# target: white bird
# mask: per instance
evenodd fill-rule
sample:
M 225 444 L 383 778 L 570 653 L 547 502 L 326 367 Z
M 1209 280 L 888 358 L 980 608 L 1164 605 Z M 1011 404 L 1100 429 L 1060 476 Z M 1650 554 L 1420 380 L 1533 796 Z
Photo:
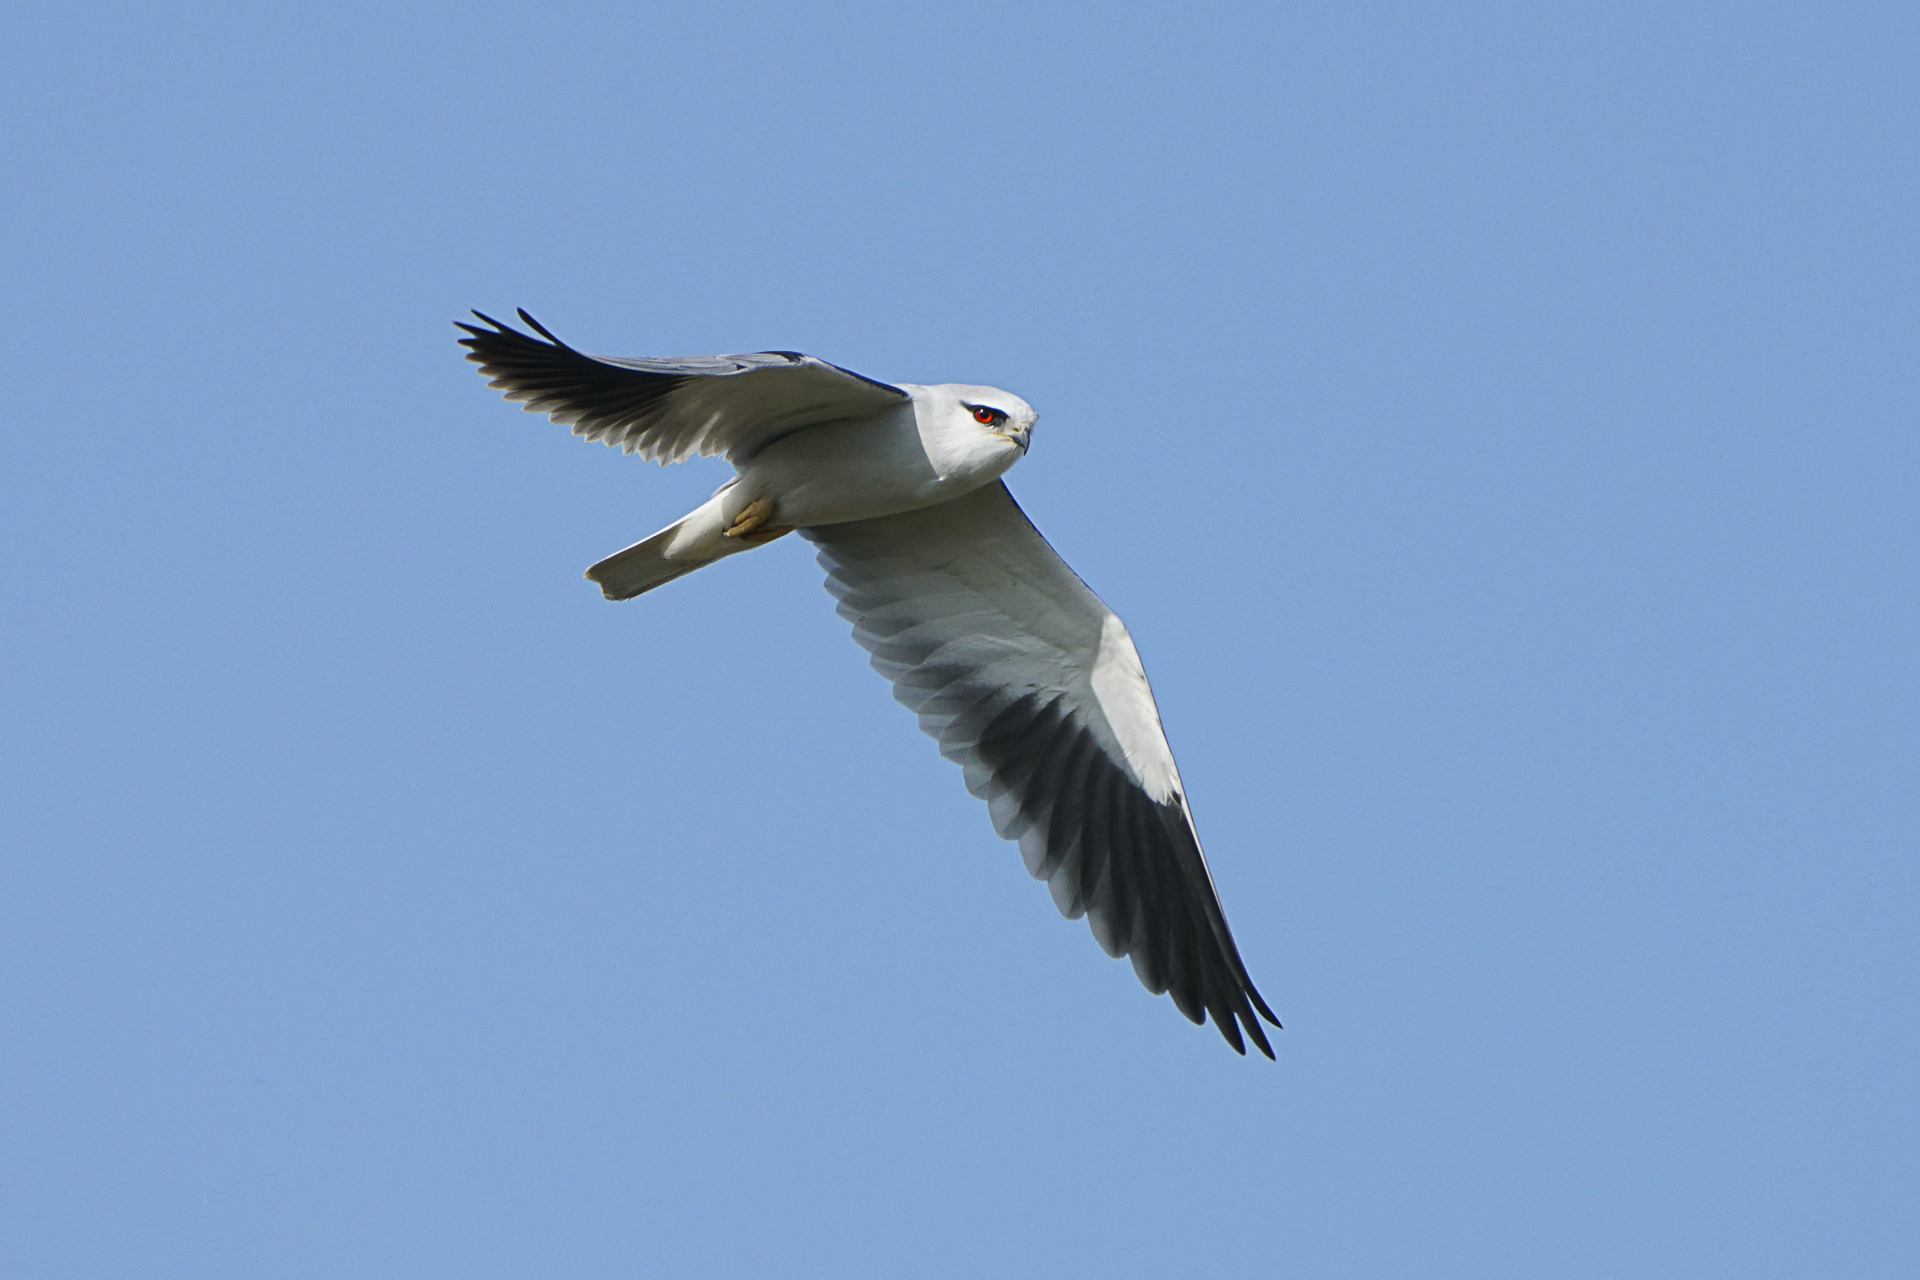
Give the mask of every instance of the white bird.
M 1018 843 L 1030 873 L 1046 882 L 1067 917 L 1084 916 L 1109 955 L 1130 957 L 1140 981 L 1198 1024 L 1210 1016 L 1233 1049 L 1245 1054 L 1241 1029 L 1271 1059 L 1260 1018 L 1280 1025 L 1253 985 L 1228 929 L 1145 674 L 1127 629 L 1054 552 L 1015 503 L 1000 477 L 1027 452 L 1037 414 L 1022 398 L 988 386 L 886 384 L 793 351 L 667 359 L 598 358 L 568 347 L 522 310 L 519 314 L 546 342 L 480 314 L 461 342 L 495 389 L 583 435 L 663 464 L 723 454 L 737 472 L 709 501 L 665 529 L 587 569 L 608 599 L 628 599 L 720 559 L 797 530 L 812 543 L 854 636 L 947 757 L 963 766 L 968 790 L 987 802 L 997 833 Z

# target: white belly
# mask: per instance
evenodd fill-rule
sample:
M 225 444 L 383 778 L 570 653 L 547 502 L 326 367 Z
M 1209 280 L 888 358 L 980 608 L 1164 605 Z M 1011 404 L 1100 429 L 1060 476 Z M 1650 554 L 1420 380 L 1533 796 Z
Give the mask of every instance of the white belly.
M 929 454 L 912 405 L 903 405 L 898 411 L 878 417 L 805 429 L 768 446 L 741 468 L 738 482 L 722 496 L 729 516 L 760 496 L 772 500 L 775 524 L 796 527 L 833 524 L 892 514 L 952 500 L 997 478 L 1021 455 L 1017 445 L 982 439 L 981 447 L 943 457 L 944 472 Z

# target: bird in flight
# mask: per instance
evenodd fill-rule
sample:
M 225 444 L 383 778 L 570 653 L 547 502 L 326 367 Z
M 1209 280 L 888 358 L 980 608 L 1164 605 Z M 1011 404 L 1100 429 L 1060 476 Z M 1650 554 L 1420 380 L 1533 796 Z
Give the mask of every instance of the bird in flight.
M 534 337 L 477 312 L 461 342 L 494 389 L 586 437 L 663 464 L 722 454 L 737 474 L 708 501 L 665 529 L 592 565 L 585 573 L 612 600 L 629 599 L 714 562 L 796 531 L 816 546 L 829 588 L 875 666 L 988 807 L 997 833 L 1018 843 L 1029 872 L 1045 881 L 1066 917 L 1084 916 L 1107 954 L 1129 957 L 1141 982 L 1198 1025 L 1210 1017 L 1230 1046 L 1244 1055 L 1246 1038 L 1274 1057 L 1260 1019 L 1280 1025 L 1251 981 L 1228 929 L 1142 665 L 1126 628 L 1057 555 L 1013 500 L 1001 476 L 1027 453 L 1037 414 L 1022 398 L 988 386 L 887 384 L 794 351 L 668 359 L 590 356 L 566 345 L 522 310 Z

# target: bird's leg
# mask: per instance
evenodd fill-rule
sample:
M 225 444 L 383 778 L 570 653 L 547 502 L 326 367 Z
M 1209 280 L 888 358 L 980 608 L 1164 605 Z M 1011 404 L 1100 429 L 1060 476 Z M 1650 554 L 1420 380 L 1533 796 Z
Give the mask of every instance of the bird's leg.
M 769 524 L 749 533 L 738 535 L 739 540 L 747 544 L 757 546 L 773 541 L 793 531 L 794 526 L 776 525 Z
M 771 500 L 763 496 L 750 502 L 723 532 L 724 536 L 738 539 L 751 545 L 759 545 L 771 541 L 792 531 L 793 526 L 770 524 L 770 520 L 774 513 L 774 506 Z

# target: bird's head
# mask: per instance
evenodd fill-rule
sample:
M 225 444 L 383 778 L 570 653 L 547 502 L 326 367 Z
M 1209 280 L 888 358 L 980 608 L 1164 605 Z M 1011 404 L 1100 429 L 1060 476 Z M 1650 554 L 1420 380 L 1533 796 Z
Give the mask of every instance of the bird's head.
M 990 443 L 1006 443 L 1017 447 L 1021 455 L 1027 451 L 1037 414 L 1025 400 L 1011 393 L 991 387 L 962 384 L 946 384 L 927 389 L 938 394 L 940 414 L 948 430 L 985 439 Z

